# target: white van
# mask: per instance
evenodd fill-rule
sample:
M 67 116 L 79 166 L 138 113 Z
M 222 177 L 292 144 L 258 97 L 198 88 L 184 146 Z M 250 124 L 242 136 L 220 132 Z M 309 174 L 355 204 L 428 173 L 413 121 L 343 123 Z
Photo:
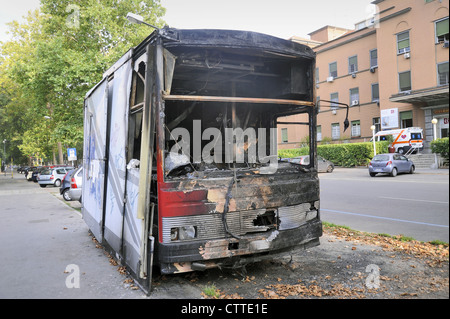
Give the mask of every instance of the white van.
M 408 127 L 410 128 L 399 129 L 380 131 L 375 134 L 375 141 L 382 141 L 387 139 L 386 136 L 391 135 L 393 136 L 393 142 L 392 144 L 395 148 L 395 152 L 402 154 L 406 153 L 413 147 L 415 152 L 423 149 L 423 129 L 418 127 Z

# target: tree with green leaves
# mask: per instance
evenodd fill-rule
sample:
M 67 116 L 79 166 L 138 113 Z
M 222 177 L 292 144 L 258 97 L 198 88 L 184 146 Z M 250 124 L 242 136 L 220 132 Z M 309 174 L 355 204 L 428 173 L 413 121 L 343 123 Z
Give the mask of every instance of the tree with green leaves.
M 113 0 L 41 0 L 41 9 L 29 13 L 25 23 L 21 24 L 15 21 L 9 24 L 11 36 L 11 40 L 0 44 L 0 136 L 15 142 L 16 147 L 25 157 L 41 156 L 51 161 L 58 144 L 60 156 L 64 147 L 75 147 L 81 151 L 83 138 L 83 103 L 86 92 L 100 80 L 104 71 L 130 48 L 137 45 L 153 30 L 147 26 L 131 24 L 126 19 L 127 12 L 132 12 L 143 16 L 147 22 L 161 27 L 165 22 L 161 19 L 165 12 L 158 0 L 129 0 L 125 1 Z

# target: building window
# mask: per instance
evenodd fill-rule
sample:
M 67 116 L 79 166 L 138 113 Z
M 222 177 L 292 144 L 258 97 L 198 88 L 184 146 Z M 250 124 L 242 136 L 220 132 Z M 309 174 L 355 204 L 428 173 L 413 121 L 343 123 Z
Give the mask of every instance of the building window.
M 319 83 L 319 68 L 316 68 L 315 75 L 316 79 L 315 80 L 316 83 Z
M 329 76 L 335 78 L 337 77 L 337 62 L 334 62 L 329 64 Z
M 287 143 L 288 141 L 288 133 L 287 128 L 282 128 L 281 131 L 282 139 L 282 143 Z
M 448 85 L 449 83 L 449 62 L 445 62 L 437 65 L 438 79 L 438 84 L 439 86 L 444 85 Z
M 409 31 L 407 31 L 397 34 L 397 54 L 401 54 L 403 53 L 410 52 L 410 44 Z
M 333 123 L 331 126 L 332 135 L 332 139 L 335 140 L 339 139 L 340 137 L 340 124 L 338 123 Z
M 348 73 L 350 74 L 354 73 L 358 71 L 357 60 L 357 56 L 353 56 L 348 58 Z
M 442 19 L 435 22 L 435 27 L 436 43 L 448 42 L 449 40 L 449 17 Z
M 372 83 L 372 102 L 379 102 L 379 85 L 378 83 L 374 83 L 373 85 Z
M 380 117 L 375 117 L 377 118 L 373 118 L 372 122 L 375 127 L 375 133 L 379 132 L 380 130 L 381 132 L 381 126 Z
M 353 88 L 349 90 L 350 94 L 350 106 L 354 106 L 359 105 L 359 88 Z
M 378 66 L 377 49 L 375 49 L 370 51 L 370 65 L 371 69 L 372 67 L 376 67 Z
M 411 89 L 411 72 L 409 71 L 405 71 L 407 72 L 403 72 L 399 73 L 399 88 L 400 92 L 410 91 Z
M 429 3 L 435 0 L 425 0 L 425 3 Z
M 400 112 L 401 128 L 405 128 L 412 127 L 413 125 L 413 112 L 411 111 L 407 111 L 403 112 Z
M 330 96 L 330 100 L 332 103 L 331 104 L 331 109 L 334 110 L 338 108 L 339 107 L 338 104 L 332 102 L 338 102 L 339 102 L 339 99 L 337 91 L 336 93 L 331 93 Z
M 321 125 L 318 125 L 317 128 L 317 141 L 321 141 L 322 139 Z
M 320 96 L 317 96 L 316 99 L 316 103 L 317 113 L 321 112 L 320 111 Z
M 351 136 L 353 137 L 357 137 L 361 136 L 361 134 L 360 121 L 358 120 L 356 121 L 352 121 L 351 124 Z

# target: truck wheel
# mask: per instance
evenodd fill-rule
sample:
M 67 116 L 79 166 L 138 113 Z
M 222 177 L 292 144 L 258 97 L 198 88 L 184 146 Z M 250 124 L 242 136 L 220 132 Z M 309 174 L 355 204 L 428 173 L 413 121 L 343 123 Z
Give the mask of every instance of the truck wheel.
M 393 177 L 397 176 L 398 170 L 397 172 L 397 168 L 394 167 L 391 172 L 390 175 L 391 176 Z

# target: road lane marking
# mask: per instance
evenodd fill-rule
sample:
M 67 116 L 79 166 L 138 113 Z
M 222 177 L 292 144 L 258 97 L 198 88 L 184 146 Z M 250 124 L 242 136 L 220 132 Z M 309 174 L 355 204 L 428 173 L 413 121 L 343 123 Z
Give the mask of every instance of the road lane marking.
M 322 178 L 324 177 L 319 177 L 320 180 L 329 181 L 369 181 L 372 183 L 380 183 L 384 182 L 389 183 L 412 183 L 433 184 L 440 184 L 447 185 L 449 184 L 448 180 L 446 181 L 429 181 L 414 179 L 415 180 L 406 179 L 402 180 L 398 179 L 394 180 L 393 178 L 389 176 L 384 176 L 386 177 L 380 176 L 382 177 L 366 177 L 368 178 L 362 177 L 345 178 L 339 177 L 330 177 Z
M 433 201 L 429 200 L 413 199 L 402 198 L 388 197 L 382 197 L 382 196 L 378 198 L 381 198 L 386 199 L 399 200 L 410 201 L 427 202 L 432 203 L 445 204 L 449 204 L 449 202 L 447 201 Z
M 321 208 L 321 211 L 350 215 L 354 215 L 358 216 L 371 218 L 378 219 L 394 221 L 408 223 L 424 225 L 436 227 L 446 228 L 450 228 L 449 227 L 448 225 L 444 225 L 434 224 L 422 222 L 412 221 L 385 217 L 362 214 L 356 213 L 346 212 L 335 210 L 325 209 Z

